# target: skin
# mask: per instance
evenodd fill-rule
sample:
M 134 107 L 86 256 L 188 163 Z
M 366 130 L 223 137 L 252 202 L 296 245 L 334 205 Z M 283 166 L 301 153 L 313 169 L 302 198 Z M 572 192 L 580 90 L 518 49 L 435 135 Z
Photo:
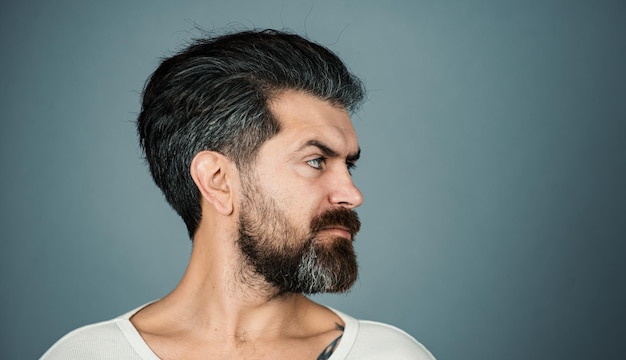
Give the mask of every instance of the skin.
M 300 294 L 289 293 L 278 297 L 266 282 L 247 269 L 235 244 L 241 200 L 241 177 L 234 163 L 219 153 L 204 151 L 195 156 L 190 171 L 202 196 L 202 220 L 196 233 L 189 266 L 178 286 L 164 298 L 144 308 L 132 317 L 131 321 L 154 353 L 162 359 L 205 359 L 209 358 L 232 359 L 315 359 L 331 341 L 341 334 L 335 324 L 345 325 L 333 312 Z M 360 148 L 347 110 L 304 93 L 285 91 L 271 103 L 272 110 L 281 124 L 281 131 L 261 146 L 253 168 L 257 176 L 259 188 L 287 214 L 291 223 L 301 227 L 304 232 L 314 216 L 333 207 L 355 208 L 363 202 L 362 194 L 354 185 L 348 169 L 356 160 Z M 350 238 L 350 234 L 341 228 L 330 228 L 319 232 L 319 241 L 345 241 L 337 237 Z

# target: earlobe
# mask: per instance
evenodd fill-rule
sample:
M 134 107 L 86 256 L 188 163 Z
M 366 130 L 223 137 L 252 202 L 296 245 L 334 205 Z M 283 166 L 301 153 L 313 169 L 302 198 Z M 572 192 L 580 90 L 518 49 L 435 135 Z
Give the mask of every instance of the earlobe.
M 214 207 L 214 209 L 223 215 L 231 215 L 233 211 L 232 193 L 230 182 L 230 161 L 222 154 L 212 151 L 201 151 L 193 158 L 190 168 L 191 175 L 203 199 Z

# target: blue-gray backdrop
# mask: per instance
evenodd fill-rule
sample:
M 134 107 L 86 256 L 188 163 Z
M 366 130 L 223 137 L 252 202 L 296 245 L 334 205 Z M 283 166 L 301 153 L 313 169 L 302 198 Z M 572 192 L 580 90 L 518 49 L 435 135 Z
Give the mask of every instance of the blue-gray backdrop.
M 269 1 L 27 1 L 0 2 L 0 292 L 0 359 L 34 359 L 64 333 L 80 325 L 110 318 L 169 292 L 181 276 L 191 249 L 183 225 L 151 182 L 139 154 L 133 126 L 142 85 L 161 57 L 170 54 L 195 35 L 196 24 L 206 29 L 267 27 L 292 29 L 334 49 L 367 84 L 370 100 L 354 118 L 364 154 L 354 177 L 367 198 L 360 211 L 365 226 L 357 241 L 362 273 L 354 291 L 346 296 L 321 296 L 316 299 L 354 315 L 397 324 L 419 339 L 440 359 L 563 359 L 622 358 L 626 352 L 625 330 L 626 180 L 626 3 L 622 1 L 437 1 L 433 0 Z

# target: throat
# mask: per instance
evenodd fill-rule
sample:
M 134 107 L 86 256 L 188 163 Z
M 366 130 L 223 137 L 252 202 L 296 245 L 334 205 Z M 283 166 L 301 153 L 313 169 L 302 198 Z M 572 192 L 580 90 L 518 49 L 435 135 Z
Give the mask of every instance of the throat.
M 241 329 L 235 334 L 234 341 L 236 347 L 243 347 L 248 345 L 250 341 L 249 336 L 246 330 L 245 329 Z

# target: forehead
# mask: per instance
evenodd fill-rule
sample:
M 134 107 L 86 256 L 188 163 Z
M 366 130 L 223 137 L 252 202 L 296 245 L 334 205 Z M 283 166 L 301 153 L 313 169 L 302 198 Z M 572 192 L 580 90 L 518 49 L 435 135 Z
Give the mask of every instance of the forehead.
M 341 153 L 352 153 L 358 151 L 358 140 L 349 115 L 346 109 L 306 93 L 293 91 L 286 91 L 274 99 L 270 104 L 271 110 L 281 126 L 280 132 L 269 141 L 276 140 L 293 146 L 297 146 L 311 140 L 316 140 L 324 143 Z

